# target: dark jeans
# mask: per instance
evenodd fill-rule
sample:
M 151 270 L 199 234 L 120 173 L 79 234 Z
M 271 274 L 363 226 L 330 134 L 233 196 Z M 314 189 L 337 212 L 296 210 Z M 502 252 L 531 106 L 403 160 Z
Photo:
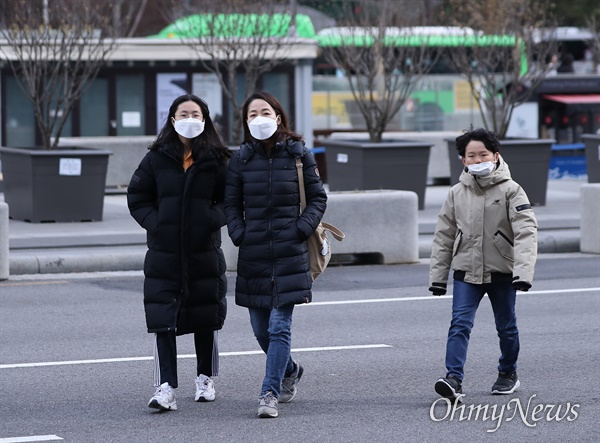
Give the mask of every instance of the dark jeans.
M 516 371 L 519 351 L 519 338 L 517 326 L 515 309 L 516 293 L 510 281 L 477 285 L 454 280 L 452 315 L 451 325 L 448 334 L 446 357 L 447 376 L 453 375 L 462 381 L 464 374 L 464 368 L 470 335 L 474 322 L 475 315 L 480 302 L 484 295 L 488 294 L 492 307 L 499 339 L 501 355 L 499 361 L 498 370 L 510 373 Z

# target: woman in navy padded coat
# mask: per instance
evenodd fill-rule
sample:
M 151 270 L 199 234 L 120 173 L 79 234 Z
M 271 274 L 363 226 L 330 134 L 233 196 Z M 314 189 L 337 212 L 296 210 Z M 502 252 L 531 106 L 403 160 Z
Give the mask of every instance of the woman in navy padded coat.
M 157 138 L 135 172 L 128 188 L 128 204 L 132 216 L 147 232 L 148 251 L 144 262 L 144 303 L 148 332 L 155 333 L 155 380 L 156 392 L 149 402 L 150 407 L 163 410 L 176 409 L 174 388 L 178 387 L 176 336 L 193 332 L 197 356 L 196 401 L 212 401 L 216 397 L 212 377 L 218 375 L 217 331 L 222 328 L 226 314 L 226 266 L 221 246 L 220 228 L 226 224 L 223 205 L 227 164 L 230 153 L 221 140 L 212 122 L 206 102 L 193 95 L 184 95 L 175 99 L 169 110 L 167 121 Z
M 242 112 L 244 141 L 239 150 L 230 160 L 225 199 L 228 232 L 234 244 L 239 247 L 235 296 L 236 304 L 249 308 L 251 324 L 257 341 L 267 356 L 266 371 L 259 399 L 259 417 L 274 417 L 278 415 L 277 403 L 290 401 L 296 393 L 296 385 L 303 373 L 303 368 L 290 357 L 292 312 L 295 304 L 309 303 L 312 298 L 312 278 L 310 273 L 307 240 L 317 227 L 325 211 L 327 198 L 313 156 L 305 146 L 302 137 L 289 129 L 288 119 L 278 100 L 269 93 L 255 93 L 246 100 Z M 300 199 L 296 158 L 302 159 L 307 206 L 300 215 Z

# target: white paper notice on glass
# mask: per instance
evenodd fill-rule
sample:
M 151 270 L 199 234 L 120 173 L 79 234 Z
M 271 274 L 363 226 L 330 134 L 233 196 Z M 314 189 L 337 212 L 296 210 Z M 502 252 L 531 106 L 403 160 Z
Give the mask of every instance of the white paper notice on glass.
M 157 133 L 160 131 L 167 121 L 169 109 L 173 101 L 178 97 L 186 93 L 187 83 L 187 73 L 158 73 L 156 76 L 156 97 L 157 119 Z M 214 120 L 214 113 L 209 101 L 209 108 Z M 203 95 L 195 94 L 201 97 L 205 98 Z
M 82 163 L 81 159 L 77 158 L 60 158 L 59 167 L 59 175 L 66 176 L 81 176 Z
M 338 163 L 348 163 L 348 155 L 344 153 L 338 153 L 337 155 L 337 159 L 336 159 Z
M 126 128 L 127 127 L 136 127 L 136 128 L 141 126 L 141 116 L 140 112 L 122 112 L 122 127 Z
M 528 102 L 520 105 L 513 110 L 506 135 L 506 137 L 523 138 L 530 138 L 535 139 L 539 138 L 538 125 L 538 102 Z

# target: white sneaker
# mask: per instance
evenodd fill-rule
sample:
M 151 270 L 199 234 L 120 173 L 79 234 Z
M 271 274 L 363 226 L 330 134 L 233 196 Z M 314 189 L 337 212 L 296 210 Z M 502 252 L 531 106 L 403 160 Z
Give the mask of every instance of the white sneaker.
M 154 395 L 150 400 L 148 404 L 148 407 L 161 410 L 177 410 L 176 400 L 175 395 L 175 390 L 166 382 L 158 387 Z
M 195 402 L 209 402 L 215 400 L 215 394 L 214 383 L 212 379 L 202 374 L 200 374 L 195 381 L 196 387 Z

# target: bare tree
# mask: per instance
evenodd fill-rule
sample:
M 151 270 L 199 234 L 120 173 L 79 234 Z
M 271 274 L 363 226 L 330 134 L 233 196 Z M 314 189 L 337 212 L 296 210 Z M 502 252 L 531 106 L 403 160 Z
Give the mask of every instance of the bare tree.
M 4 26 L 0 28 L 0 56 L 9 63 L 19 85 L 32 103 L 38 128 L 44 149 L 55 149 L 58 145 L 60 136 L 76 102 L 95 78 L 106 59 L 115 50 L 117 42 L 114 37 L 112 4 L 79 0 L 54 0 L 42 2 L 34 0 L 4 0 L 0 6 L 0 21 Z
M 335 9 L 334 15 L 339 17 L 338 26 L 321 33 L 319 37 L 323 56 L 332 64 L 343 73 L 348 82 L 353 97 L 364 119 L 371 142 L 379 142 L 387 126 L 413 91 L 419 79 L 428 72 L 434 61 L 435 53 L 427 44 L 428 36 L 422 33 L 419 28 L 413 26 L 419 22 L 419 9 L 415 7 L 415 2 L 408 0 L 357 0 L 355 1 L 331 2 L 330 8 Z
M 593 62 L 592 71 L 595 73 L 599 72 L 598 69 L 600 65 L 600 7 L 591 13 L 587 21 L 587 26 L 591 34 L 591 38 L 588 42 L 589 48 L 592 53 L 592 64 Z
M 556 52 L 556 43 L 552 36 L 556 26 L 552 16 L 552 6 L 549 0 L 449 0 L 451 19 L 455 23 L 477 30 L 476 35 L 464 36 L 465 45 L 455 47 L 449 53 L 449 61 L 468 81 L 472 95 L 480 105 L 481 114 L 485 127 L 493 131 L 501 138 L 505 138 L 514 108 L 527 101 L 538 85 L 543 81 L 551 67 L 546 61 Z
M 296 1 L 264 0 L 259 3 L 249 2 L 245 0 L 221 0 L 217 2 L 210 0 L 190 0 L 183 5 L 176 0 L 170 9 L 171 21 L 182 14 L 188 15 L 173 22 L 182 41 L 194 49 L 202 66 L 208 71 L 215 74 L 230 105 L 233 116 L 231 141 L 237 144 L 241 139 L 241 107 L 246 98 L 254 92 L 261 76 L 287 61 L 291 45 L 295 40 L 295 23 Z M 238 75 L 244 74 L 243 91 L 238 84 Z
M 148 0 L 113 0 L 113 17 L 112 24 L 115 36 L 126 37 L 133 37 L 137 30 L 141 20 L 145 13 L 148 4 Z

